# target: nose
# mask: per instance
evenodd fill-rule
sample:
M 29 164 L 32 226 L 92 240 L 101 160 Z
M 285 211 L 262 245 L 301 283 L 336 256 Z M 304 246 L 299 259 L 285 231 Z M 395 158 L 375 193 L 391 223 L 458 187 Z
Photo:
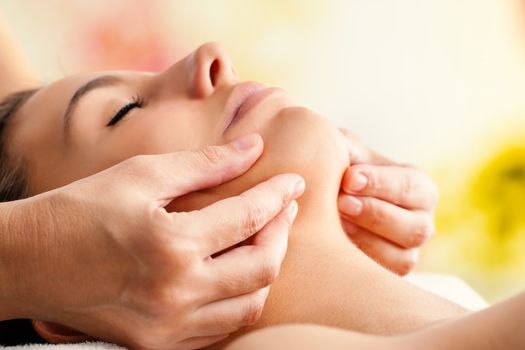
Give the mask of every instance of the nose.
M 237 79 L 231 62 L 224 49 L 218 43 L 206 43 L 193 52 L 188 58 L 187 66 L 188 72 L 186 84 L 189 95 L 194 98 L 204 98 L 213 94 L 215 90 L 225 85 L 230 85 L 236 83 Z

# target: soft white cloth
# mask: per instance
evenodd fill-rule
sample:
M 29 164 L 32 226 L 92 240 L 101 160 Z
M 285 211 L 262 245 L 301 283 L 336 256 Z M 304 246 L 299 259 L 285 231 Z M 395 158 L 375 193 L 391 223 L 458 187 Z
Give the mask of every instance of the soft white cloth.
M 85 343 L 71 344 L 61 344 L 57 345 L 49 344 L 37 344 L 18 346 L 3 347 L 3 349 L 29 350 L 121 350 L 125 348 L 113 344 L 101 342 L 83 342 Z
M 490 305 L 477 292 L 464 281 L 457 277 L 451 275 L 431 274 L 411 274 L 403 278 L 407 281 L 423 289 L 447 299 L 448 299 L 460 305 L 469 310 L 476 311 L 487 307 Z

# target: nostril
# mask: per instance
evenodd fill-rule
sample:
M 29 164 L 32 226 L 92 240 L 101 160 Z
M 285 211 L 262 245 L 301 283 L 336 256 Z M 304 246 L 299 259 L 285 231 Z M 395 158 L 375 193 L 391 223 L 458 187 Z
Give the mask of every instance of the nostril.
M 216 84 L 217 77 L 220 67 L 220 63 L 218 59 L 215 59 L 212 63 L 210 67 L 210 73 L 209 71 L 210 76 L 210 80 L 212 84 L 212 86 L 215 86 Z

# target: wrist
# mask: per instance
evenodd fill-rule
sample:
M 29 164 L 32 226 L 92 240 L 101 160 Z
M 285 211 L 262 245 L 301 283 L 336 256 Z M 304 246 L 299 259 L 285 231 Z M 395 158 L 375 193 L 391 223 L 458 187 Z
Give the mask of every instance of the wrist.
M 45 234 L 48 225 L 52 225 L 48 201 L 37 197 L 6 203 L 0 203 L 0 211 L 2 215 L 0 224 L 2 237 L 0 241 L 0 319 L 29 318 L 36 314 L 37 299 L 41 286 L 39 282 L 39 262 L 42 257 L 42 244 L 41 234 Z
M 17 300 L 19 274 L 16 270 L 20 267 L 22 263 L 19 259 L 19 250 L 23 245 L 24 235 L 21 231 L 25 224 L 21 220 L 22 218 L 19 212 L 24 210 L 25 201 L 14 201 L 16 202 L 0 203 L 0 210 L 1 214 L 0 221 L 0 231 L 1 235 L 0 244 L 0 320 L 12 319 L 20 317 L 19 313 L 23 313 L 20 309 L 19 300 Z

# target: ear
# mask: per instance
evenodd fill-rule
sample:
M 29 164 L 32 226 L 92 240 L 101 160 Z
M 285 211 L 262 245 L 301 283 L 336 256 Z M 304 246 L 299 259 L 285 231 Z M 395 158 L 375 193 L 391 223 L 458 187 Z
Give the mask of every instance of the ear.
M 60 324 L 44 321 L 33 320 L 32 323 L 33 327 L 38 334 L 47 341 L 54 344 L 63 343 L 76 343 L 94 339 L 89 336 L 82 333 L 66 326 Z

